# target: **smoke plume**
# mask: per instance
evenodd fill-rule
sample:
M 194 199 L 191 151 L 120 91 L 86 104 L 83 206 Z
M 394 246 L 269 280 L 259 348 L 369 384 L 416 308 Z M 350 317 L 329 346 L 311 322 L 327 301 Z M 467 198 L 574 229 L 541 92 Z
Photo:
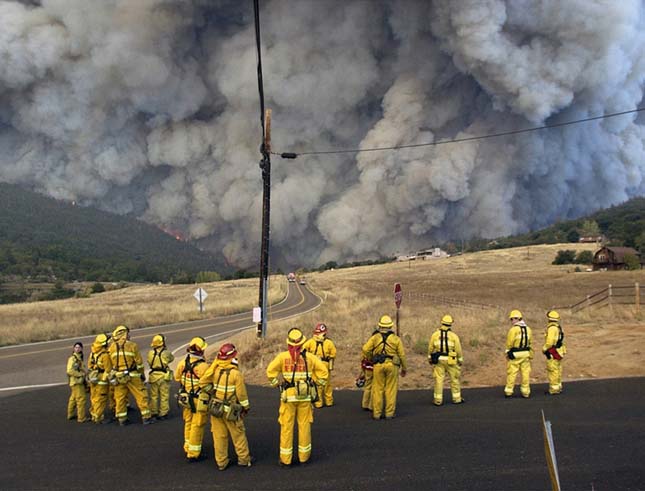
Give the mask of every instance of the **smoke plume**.
M 131 213 L 163 228 L 179 232 L 239 267 L 255 266 L 259 253 L 262 188 L 259 160 L 260 131 L 252 2 L 229 0 L 0 0 L 0 181 L 26 185 L 46 195 L 120 213 Z M 416 144 L 495 133 L 634 109 L 642 103 L 645 68 L 645 4 L 636 0 L 571 0 L 567 1 L 509 0 L 358 1 L 276 0 L 260 2 L 266 106 L 273 109 L 273 148 L 278 151 L 306 151 Z M 274 266 L 314 265 L 409 252 L 443 240 L 498 236 L 522 232 L 609 206 L 645 192 L 645 137 L 642 122 L 634 114 L 507 137 L 391 151 L 302 156 L 295 160 L 272 159 L 272 260 Z

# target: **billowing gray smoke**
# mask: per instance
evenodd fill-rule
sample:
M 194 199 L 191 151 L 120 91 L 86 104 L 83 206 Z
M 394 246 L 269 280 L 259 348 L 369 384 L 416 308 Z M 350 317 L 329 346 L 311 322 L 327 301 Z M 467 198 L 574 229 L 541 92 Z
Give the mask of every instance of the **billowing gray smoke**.
M 259 253 L 262 180 L 258 166 L 260 135 L 252 2 L 195 0 L 0 0 L 0 180 L 28 185 L 48 195 L 137 216 L 197 241 L 238 266 L 254 266 Z M 642 102 L 645 71 L 645 6 L 638 0 L 511 0 L 359 1 L 275 0 L 261 2 L 266 107 L 273 108 L 273 149 L 301 152 L 326 149 L 403 145 L 486 134 L 634 109 Z M 412 251 L 441 240 L 513 234 L 624 201 L 645 191 L 645 134 L 637 116 L 630 115 L 508 137 L 395 151 L 301 157 L 296 160 L 273 159 L 272 216 L 273 265 L 310 265 Z

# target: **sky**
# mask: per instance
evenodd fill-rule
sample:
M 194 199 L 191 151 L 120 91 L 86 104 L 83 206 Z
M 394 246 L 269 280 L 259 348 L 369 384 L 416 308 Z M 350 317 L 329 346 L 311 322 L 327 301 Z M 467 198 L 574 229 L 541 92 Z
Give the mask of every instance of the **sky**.
M 261 235 L 262 178 L 259 167 L 261 134 L 252 0 L 0 0 L 0 181 L 24 185 L 50 197 L 139 217 L 214 253 L 231 266 L 257 268 Z M 309 152 L 420 144 L 497 133 L 633 110 L 642 105 L 645 70 L 645 4 L 634 0 L 390 0 L 262 0 L 260 13 L 265 106 L 272 109 L 272 147 L 275 152 Z M 640 112 L 627 115 L 511 136 L 393 151 L 303 155 L 293 161 L 272 156 L 271 221 L 272 266 L 279 267 L 311 266 L 410 253 L 449 240 L 499 237 L 544 227 L 558 220 L 572 219 L 645 193 L 645 134 Z

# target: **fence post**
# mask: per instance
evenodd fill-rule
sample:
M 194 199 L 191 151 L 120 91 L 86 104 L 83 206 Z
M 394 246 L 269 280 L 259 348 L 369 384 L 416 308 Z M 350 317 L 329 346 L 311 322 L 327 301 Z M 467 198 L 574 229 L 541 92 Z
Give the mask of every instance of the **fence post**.
M 612 305 L 612 286 L 610 283 L 608 286 L 608 305 L 611 309 Z
M 586 295 L 586 307 L 587 309 L 591 307 L 590 299 L 590 295 Z M 580 308 L 579 310 L 581 310 Z
M 636 313 L 640 313 L 640 287 L 638 282 L 636 282 L 635 285 L 635 307 Z

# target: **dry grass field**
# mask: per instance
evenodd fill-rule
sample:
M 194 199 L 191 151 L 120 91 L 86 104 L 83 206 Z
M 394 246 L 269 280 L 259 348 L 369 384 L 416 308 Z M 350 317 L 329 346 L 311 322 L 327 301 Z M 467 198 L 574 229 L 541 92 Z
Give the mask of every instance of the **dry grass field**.
M 462 382 L 465 387 L 502 385 L 505 380 L 504 342 L 509 325 L 507 314 L 513 307 L 522 310 L 527 322 L 533 329 L 536 352 L 532 375 L 535 382 L 546 382 L 544 358 L 541 354 L 547 309 L 573 304 L 611 284 L 622 285 L 645 282 L 645 271 L 595 272 L 574 272 L 575 266 L 555 266 L 550 264 L 559 249 L 594 250 L 594 244 L 558 244 L 479 252 L 444 259 L 404 262 L 307 274 L 310 287 L 325 299 L 324 305 L 317 311 L 299 318 L 270 324 L 268 338 L 260 343 L 249 331 L 234 338 L 241 352 L 241 361 L 247 377 L 253 383 L 265 383 L 264 368 L 275 352 L 284 348 L 285 334 L 290 327 L 300 327 L 310 336 L 314 325 L 321 321 L 326 322 L 339 352 L 334 378 L 335 387 L 351 388 L 359 371 L 360 348 L 376 326 L 379 316 L 385 312 L 394 318 L 396 310 L 393 299 L 393 283 L 401 283 L 404 295 L 400 311 L 400 328 L 409 360 L 408 376 L 400 381 L 403 388 L 427 388 L 432 386 L 431 368 L 427 361 L 427 345 L 429 337 L 444 313 L 451 313 L 455 319 L 454 331 L 460 335 L 465 354 Z M 645 351 L 645 315 L 636 312 L 634 305 L 595 309 L 574 314 L 565 308 L 560 308 L 569 354 L 565 361 L 565 378 L 569 380 L 587 378 L 645 375 L 640 359 Z M 435 297 L 465 301 L 464 306 L 452 306 Z M 487 304 L 500 307 L 481 308 L 474 304 Z
M 231 338 L 240 351 L 241 366 L 249 383 L 265 384 L 265 366 L 278 351 L 285 349 L 286 331 L 292 327 L 301 327 L 309 337 L 316 322 L 326 322 L 339 351 L 333 381 L 335 387 L 352 388 L 359 370 L 360 348 L 376 326 L 379 316 L 386 313 L 395 318 L 393 284 L 401 283 L 404 295 L 400 311 L 400 329 L 408 357 L 408 376 L 400 381 L 402 388 L 428 388 L 432 386 L 431 368 L 427 362 L 427 342 L 443 313 L 451 313 L 456 320 L 453 329 L 461 338 L 465 356 L 462 380 L 464 387 L 503 385 L 505 378 L 504 344 L 508 326 L 508 311 L 518 307 L 533 330 L 536 352 L 532 376 L 535 382 L 546 382 L 544 358 L 541 354 L 546 310 L 573 304 L 610 285 L 645 284 L 645 271 L 593 272 L 575 272 L 576 265 L 554 266 L 551 262 L 559 249 L 594 250 L 594 244 L 558 244 L 479 252 L 443 259 L 395 263 L 306 274 L 309 285 L 325 302 L 317 311 L 286 321 L 269 321 L 267 338 L 259 341 L 251 330 Z M 76 299 L 0 306 L 0 345 L 88 334 L 109 330 L 123 322 L 133 328 L 224 315 L 251 309 L 257 302 L 257 279 L 201 285 L 209 292 L 205 314 L 200 314 L 193 296 L 195 285 L 162 285 L 136 286 Z M 632 305 L 598 308 L 573 314 L 566 308 L 560 308 L 569 352 L 565 360 L 564 380 L 645 375 L 641 361 L 645 348 L 645 316 Z M 284 277 L 273 277 L 270 282 L 270 301 L 274 303 L 285 295 L 287 284 Z M 212 357 L 218 346 L 211 346 L 208 354 Z M 462 305 L 451 305 L 448 301 L 461 301 Z
M 72 337 L 111 331 L 119 324 L 125 324 L 132 328 L 165 324 L 232 314 L 251 310 L 257 303 L 258 279 L 246 279 L 199 284 L 208 294 L 205 304 L 205 312 L 200 314 L 197 301 L 193 296 L 197 285 L 139 285 L 92 295 L 88 298 L 75 298 L 63 300 L 14 304 L 0 306 L 0 346 L 44 340 Z M 281 278 L 270 282 L 269 300 L 272 304 L 284 298 L 287 290 L 286 280 Z

